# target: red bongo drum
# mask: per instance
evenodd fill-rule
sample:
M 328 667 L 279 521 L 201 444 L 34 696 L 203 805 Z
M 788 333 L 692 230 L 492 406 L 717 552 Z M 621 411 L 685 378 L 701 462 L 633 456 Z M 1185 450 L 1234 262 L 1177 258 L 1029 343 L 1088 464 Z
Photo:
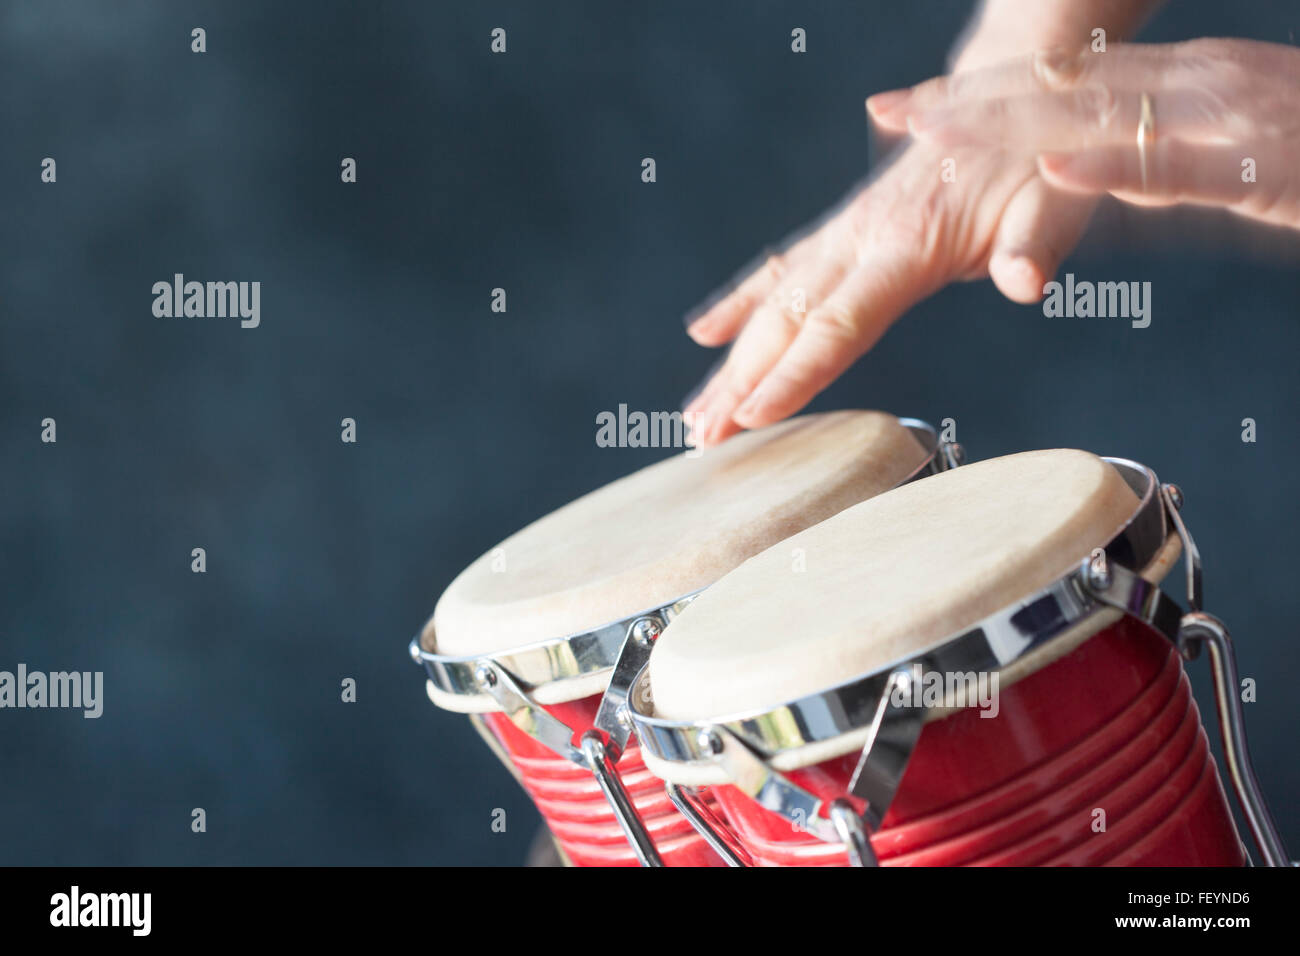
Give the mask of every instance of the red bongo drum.
M 762 865 L 1066 865 L 1239 866 L 1247 863 L 1181 662 L 1203 643 L 1210 647 L 1233 781 L 1265 862 L 1286 866 L 1287 858 L 1250 771 L 1227 630 L 1199 609 L 1199 558 L 1177 511 L 1182 497 L 1141 464 L 1057 449 L 985 461 L 897 488 L 794 536 L 723 577 L 667 627 L 628 700 L 648 765 L 700 832 L 732 850 L 731 863 Z M 1185 615 L 1158 585 L 1182 551 L 1186 555 L 1192 612 Z M 806 554 L 807 573 L 791 575 L 786 555 L 794 547 Z
M 441 708 L 473 715 L 485 739 L 530 794 L 567 860 L 577 865 L 716 865 L 722 861 L 670 801 L 660 781 L 645 768 L 626 715 L 625 696 L 660 632 L 706 587 L 756 553 L 871 496 L 957 463 L 957 446 L 939 442 L 930 426 L 876 412 L 858 411 L 805 416 L 738 437 L 715 449 L 675 456 L 599 489 L 524 528 L 469 566 L 446 590 L 421 635 L 411 642 L 411 655 L 426 668 L 428 696 Z

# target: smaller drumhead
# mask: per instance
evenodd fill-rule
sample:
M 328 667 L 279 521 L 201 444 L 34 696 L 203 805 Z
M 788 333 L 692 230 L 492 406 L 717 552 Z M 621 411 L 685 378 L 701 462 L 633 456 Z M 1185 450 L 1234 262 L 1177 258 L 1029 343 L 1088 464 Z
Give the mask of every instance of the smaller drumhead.
M 858 502 L 895 486 L 918 469 L 929 455 L 918 439 L 893 416 L 872 411 L 842 411 L 800 417 L 735 437 L 694 457 L 684 453 L 643 469 L 592 492 L 514 534 L 462 572 L 442 596 L 421 639 L 425 649 L 449 656 L 492 656 L 533 643 L 585 632 L 669 603 L 709 585 L 755 553 Z
M 1138 498 L 1114 468 L 1094 455 L 1078 450 L 1046 450 L 983 461 L 921 480 L 861 503 L 762 552 L 716 583 L 672 621 L 655 645 L 648 670 L 656 715 L 673 720 L 709 720 L 761 711 L 827 689 L 915 655 L 1046 586 L 1116 534 L 1138 509 Z

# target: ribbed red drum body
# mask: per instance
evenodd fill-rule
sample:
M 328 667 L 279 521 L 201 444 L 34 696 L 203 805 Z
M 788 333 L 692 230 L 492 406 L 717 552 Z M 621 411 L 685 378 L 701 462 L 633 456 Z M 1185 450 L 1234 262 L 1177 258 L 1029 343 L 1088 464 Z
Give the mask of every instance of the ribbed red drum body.
M 563 758 L 517 728 L 503 713 L 484 714 L 486 723 L 507 752 L 546 823 L 572 863 L 581 866 L 635 866 L 639 864 L 592 772 Z M 634 737 L 615 768 L 666 866 L 716 866 L 724 864 L 672 804 L 665 791 L 664 783 L 646 769 Z M 592 728 L 601 697 L 594 696 L 573 702 L 547 706 L 546 710 L 580 734 Z
M 1243 866 L 1247 859 L 1235 828 L 1181 660 L 1168 640 L 1127 616 L 1055 662 L 999 692 L 999 716 L 987 719 L 972 707 L 924 726 L 893 803 L 872 842 L 881 865 Z M 847 865 L 843 845 L 825 843 L 761 807 L 730 786 L 712 790 L 734 832 L 758 865 Z M 828 800 L 845 795 L 857 758 L 857 753 L 789 774 L 792 779 Z

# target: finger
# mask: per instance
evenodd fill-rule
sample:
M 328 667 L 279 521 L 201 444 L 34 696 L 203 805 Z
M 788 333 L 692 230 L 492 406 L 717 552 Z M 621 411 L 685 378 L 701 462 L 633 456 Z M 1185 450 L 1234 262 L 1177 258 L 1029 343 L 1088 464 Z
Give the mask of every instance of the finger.
M 703 404 L 709 389 L 710 384 L 716 379 L 716 375 L 725 362 L 725 354 L 720 358 L 716 360 L 701 379 L 682 399 L 681 406 L 683 413 L 694 415 Z
M 710 347 L 720 346 L 733 339 L 758 305 L 777 285 L 788 272 L 787 259 L 778 253 L 768 253 L 758 268 L 752 270 L 735 288 L 721 296 L 698 315 L 687 317 L 687 334 L 699 344 Z
M 1228 207 L 1252 218 L 1295 227 L 1300 224 L 1300 191 L 1297 187 L 1295 167 L 1282 147 L 1270 148 L 1244 160 L 1242 147 L 1219 147 L 1183 143 L 1167 139 L 1148 148 L 1144 183 L 1142 164 L 1136 148 L 1106 148 L 1065 154 L 1049 153 L 1039 156 L 1039 170 L 1044 179 L 1057 188 L 1083 193 L 1111 193 L 1126 201 L 1138 204 L 1188 203 Z
M 1053 150 L 1066 151 L 1109 145 L 1134 144 L 1142 117 L 1142 93 L 1134 91 L 1119 91 L 1103 86 L 1090 86 L 1060 94 L 1042 94 L 986 100 L 957 107 L 944 107 L 910 116 L 910 131 L 920 140 L 946 146 L 978 146 L 1037 151 Z M 1189 88 L 1169 91 L 1151 96 L 1156 135 L 1198 142 L 1225 142 L 1249 132 L 1251 123 L 1218 95 L 1210 90 Z
M 908 116 L 946 107 L 964 106 L 976 101 L 1066 92 L 1091 85 L 1104 85 L 1116 90 L 1158 92 L 1186 85 L 1195 74 L 1204 72 L 1213 56 L 1196 48 L 1196 44 L 1112 44 L 1105 53 L 1054 48 L 1007 60 L 1000 64 L 934 78 L 910 88 L 879 93 L 866 101 L 872 117 L 886 129 L 905 130 Z
M 739 429 L 732 420 L 733 411 L 748 395 L 794 339 L 805 322 L 808 307 L 815 308 L 838 284 L 845 271 L 837 262 L 832 261 L 810 264 L 792 275 L 779 294 L 773 295 L 754 315 L 735 342 L 724 366 L 706 389 L 707 394 L 696 410 L 697 442 L 706 447 L 722 440 Z
M 800 258 L 804 263 L 771 290 L 762 302 L 757 304 L 747 321 L 758 319 L 771 322 L 778 326 L 801 321 L 811 302 L 815 304 L 834 287 L 846 267 L 836 260 L 847 258 L 844 253 L 829 259 L 808 258 L 808 249 L 803 249 Z M 742 362 L 749 346 L 740 349 L 742 358 L 736 359 L 730 353 L 711 370 L 702 387 L 698 388 L 683 411 L 700 417 L 698 432 L 704 433 L 704 412 L 735 377 L 738 360 Z
M 917 286 L 918 274 L 914 272 L 909 260 L 892 251 L 887 256 L 865 261 L 809 316 L 795 339 L 732 417 L 737 424 L 750 429 L 770 424 L 797 412 L 860 357 L 910 305 L 934 289 Z
M 1042 297 L 1044 285 L 1052 279 L 1064 258 L 1078 242 L 1096 204 L 1096 197 L 1055 190 L 1039 176 L 1034 176 L 1013 196 L 1003 212 L 994 241 L 988 267 L 989 276 L 1000 291 L 1012 301 L 1024 304 L 1036 303 Z
M 712 303 L 686 318 L 687 333 L 699 344 L 709 347 L 719 346 L 733 340 L 753 313 L 793 269 L 817 257 L 824 242 L 820 224 L 815 224 L 803 232 L 788 238 L 780 250 L 764 253 L 759 262 L 740 271 L 745 277 L 732 290 L 712 298 Z

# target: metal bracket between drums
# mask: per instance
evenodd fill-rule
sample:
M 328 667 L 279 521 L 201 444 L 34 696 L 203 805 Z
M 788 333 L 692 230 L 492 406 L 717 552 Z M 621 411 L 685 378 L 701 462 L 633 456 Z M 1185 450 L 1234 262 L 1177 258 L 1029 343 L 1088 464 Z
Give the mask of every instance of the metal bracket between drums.
M 629 628 L 594 720 L 595 727 L 605 735 L 611 759 L 617 761 L 625 748 L 632 730 L 626 707 L 628 695 L 637 676 L 648 661 L 653 645 L 666 626 L 660 615 L 647 615 L 632 622 Z

